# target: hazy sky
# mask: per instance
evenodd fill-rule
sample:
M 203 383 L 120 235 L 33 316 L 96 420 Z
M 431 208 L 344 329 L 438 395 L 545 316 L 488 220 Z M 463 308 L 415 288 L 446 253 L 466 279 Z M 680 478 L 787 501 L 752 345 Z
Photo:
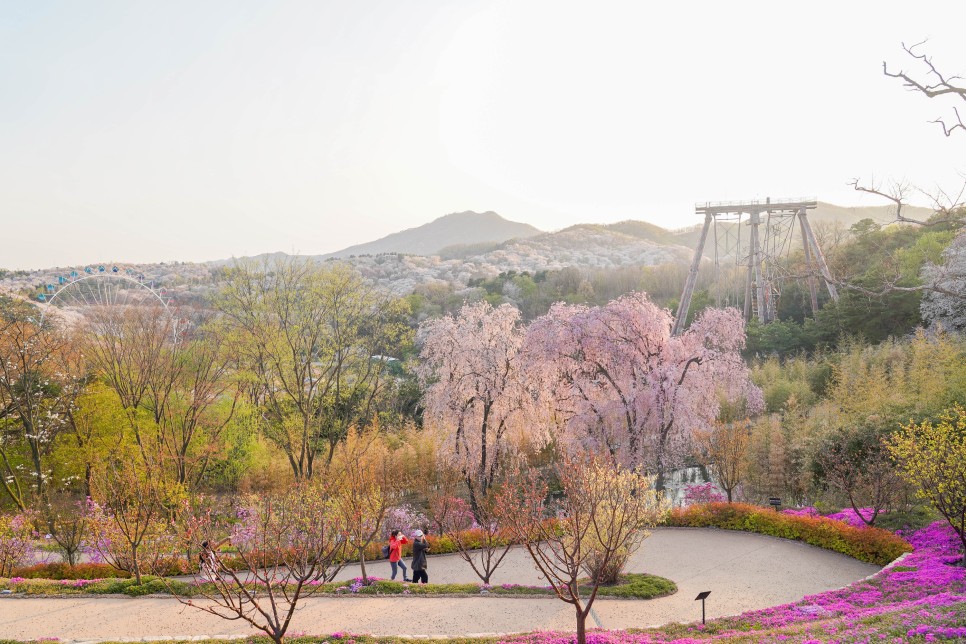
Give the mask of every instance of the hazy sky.
M 963 182 L 956 172 L 966 170 L 966 137 L 947 139 L 928 121 L 950 111 L 949 104 L 911 94 L 881 72 L 882 60 L 913 69 L 899 44 L 929 38 L 927 49 L 948 72 L 966 72 L 966 2 L 670 2 L 458 1 L 148 2 L 0 0 L 0 268 L 34 268 L 99 261 L 207 260 L 281 250 L 315 254 L 370 240 L 460 210 L 490 211 L 552 231 L 575 223 L 643 219 L 674 228 L 694 223 L 694 201 L 809 196 L 841 204 L 879 204 L 844 185 L 851 178 L 904 179 L 928 190 Z

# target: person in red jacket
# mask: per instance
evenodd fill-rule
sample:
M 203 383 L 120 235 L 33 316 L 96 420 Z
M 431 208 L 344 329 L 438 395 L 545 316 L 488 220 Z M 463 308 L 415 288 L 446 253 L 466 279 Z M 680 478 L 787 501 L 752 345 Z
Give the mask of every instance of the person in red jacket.
M 391 579 L 395 580 L 397 573 L 399 567 L 403 572 L 403 581 L 408 582 L 412 581 L 407 577 L 408 571 L 406 564 L 401 560 L 401 551 L 402 545 L 407 544 L 408 540 L 405 535 L 400 534 L 399 530 L 392 530 L 389 542 L 389 560 L 391 567 Z

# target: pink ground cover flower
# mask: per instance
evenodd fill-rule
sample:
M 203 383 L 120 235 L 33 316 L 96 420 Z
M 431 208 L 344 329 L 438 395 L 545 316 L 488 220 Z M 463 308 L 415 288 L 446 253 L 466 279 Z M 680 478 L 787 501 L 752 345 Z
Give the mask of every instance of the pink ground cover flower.
M 676 637 L 658 630 L 638 633 L 618 631 L 595 631 L 588 633 L 587 641 L 596 644 L 690 644 L 712 640 L 726 641 L 732 638 L 749 641 L 750 631 L 757 634 L 754 642 L 868 642 L 872 641 L 903 642 L 911 638 L 921 641 L 966 641 L 966 629 L 960 616 L 966 603 L 966 569 L 955 565 L 961 558 L 958 537 L 947 524 L 938 522 L 904 536 L 916 549 L 898 563 L 869 578 L 844 588 L 808 596 L 797 602 L 712 621 L 703 629 L 699 624 L 688 627 L 688 637 Z M 537 632 L 501 640 L 510 644 L 572 644 L 576 637 L 571 633 Z
M 864 527 L 868 525 L 861 517 L 871 519 L 874 512 L 872 508 L 860 508 L 858 513 L 852 508 L 845 508 L 835 513 L 823 515 L 815 508 L 810 506 L 799 508 L 788 508 L 781 511 L 785 515 L 795 516 L 818 517 L 823 516 L 829 519 L 841 521 L 853 527 Z
M 844 508 L 838 512 L 826 516 L 826 518 L 842 521 L 854 527 L 863 527 L 869 525 L 861 518 L 871 519 L 874 513 L 873 508 L 860 508 L 858 513 L 852 508 Z
M 953 565 L 960 557 L 956 535 L 948 525 L 938 522 L 906 536 L 915 549 L 898 564 L 885 569 L 871 578 L 860 581 L 845 588 L 805 597 L 803 601 L 744 614 L 734 620 L 759 624 L 768 627 L 777 627 L 813 619 L 818 615 L 831 616 L 844 616 L 849 618 L 866 617 L 884 612 L 915 608 L 925 609 L 943 607 L 966 601 L 966 569 Z
M 788 508 L 781 510 L 782 513 L 787 515 L 794 516 L 817 517 L 821 515 L 816 508 L 809 506 L 801 508 Z

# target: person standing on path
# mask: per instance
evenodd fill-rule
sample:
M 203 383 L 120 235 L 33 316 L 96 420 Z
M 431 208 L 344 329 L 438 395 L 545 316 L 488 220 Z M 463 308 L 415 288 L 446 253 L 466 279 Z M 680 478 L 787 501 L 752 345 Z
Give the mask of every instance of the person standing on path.
M 412 567 L 413 573 L 412 581 L 416 583 L 428 583 L 428 575 L 426 571 L 427 565 L 427 558 L 426 554 L 429 549 L 429 544 L 422 531 L 417 529 L 414 532 Z
M 389 542 L 389 560 L 391 567 L 391 579 L 395 580 L 399 568 L 401 568 L 403 573 L 403 582 L 411 582 L 407 575 L 407 567 L 401 558 L 401 549 L 403 545 L 409 543 L 408 539 L 397 530 L 392 530 Z
M 221 580 L 219 570 L 221 563 L 217 553 L 224 544 L 230 542 L 230 537 L 226 537 L 225 539 L 213 544 L 207 540 L 203 541 L 201 545 L 201 552 L 199 553 L 200 573 L 203 580 L 214 582 Z

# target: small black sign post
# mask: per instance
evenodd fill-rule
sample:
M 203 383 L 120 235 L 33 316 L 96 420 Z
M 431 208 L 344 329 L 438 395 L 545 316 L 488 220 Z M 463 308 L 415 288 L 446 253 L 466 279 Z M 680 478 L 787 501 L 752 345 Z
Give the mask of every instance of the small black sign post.
M 700 600 L 702 603 L 702 624 L 705 624 L 705 599 L 709 596 L 711 591 L 704 591 L 699 593 L 695 599 L 695 601 Z
M 769 504 L 773 507 L 776 512 L 778 511 L 780 506 L 781 506 L 781 499 L 777 497 L 770 497 L 769 500 Z

